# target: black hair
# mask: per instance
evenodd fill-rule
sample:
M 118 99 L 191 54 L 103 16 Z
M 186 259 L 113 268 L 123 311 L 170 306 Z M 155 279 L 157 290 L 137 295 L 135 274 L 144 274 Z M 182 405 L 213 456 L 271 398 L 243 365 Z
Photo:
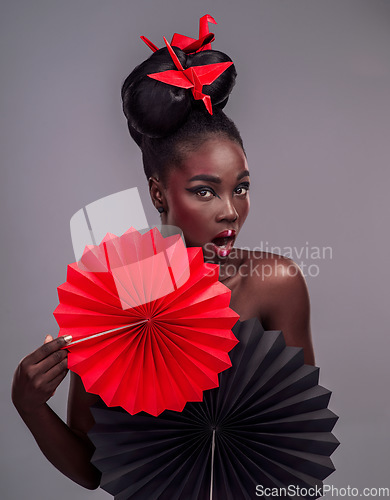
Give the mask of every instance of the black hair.
M 210 96 L 213 110 L 212 116 L 206 109 L 202 100 L 195 100 L 190 90 L 177 87 L 152 79 L 147 75 L 170 70 L 177 70 L 167 48 L 162 48 L 154 53 L 145 61 L 135 68 L 125 80 L 121 91 L 124 113 L 128 122 L 128 127 L 132 137 L 141 149 L 145 174 L 148 178 L 152 175 L 157 175 L 164 183 L 169 166 L 179 166 L 186 154 L 196 150 L 200 145 L 213 136 L 226 137 L 240 145 L 244 151 L 241 135 L 234 123 L 222 111 L 228 100 L 231 91 L 235 83 L 236 71 L 233 64 L 226 69 L 212 84 L 203 86 L 202 92 Z M 232 61 L 227 55 L 219 51 L 207 50 L 187 55 L 180 48 L 172 47 L 183 67 L 199 66 Z

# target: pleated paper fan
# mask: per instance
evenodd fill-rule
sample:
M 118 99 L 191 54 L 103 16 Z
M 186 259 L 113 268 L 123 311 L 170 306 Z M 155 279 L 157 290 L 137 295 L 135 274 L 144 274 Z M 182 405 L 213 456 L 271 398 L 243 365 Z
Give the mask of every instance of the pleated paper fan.
M 67 281 L 58 287 L 59 305 L 53 313 L 60 327 L 59 335 L 72 335 L 73 341 L 68 346 L 68 367 L 80 376 L 87 391 L 99 395 L 108 406 L 120 406 L 132 414 L 143 411 L 156 416 L 166 409 L 181 411 L 187 401 L 202 401 L 203 391 L 218 386 L 218 373 L 232 366 L 228 353 L 238 342 L 231 330 L 239 316 L 229 307 L 231 291 L 218 281 L 218 265 L 204 263 L 202 248 L 186 248 L 179 234 L 164 238 L 156 227 L 143 235 L 132 228 L 122 236 L 107 235 L 99 246 L 88 246 L 79 262 L 68 266 Z
M 119 500 L 242 500 L 256 498 L 256 486 L 286 488 L 290 485 L 306 488 L 321 488 L 322 482 L 334 469 L 330 456 L 339 444 L 331 432 L 338 417 L 327 408 L 331 392 L 318 385 L 319 368 L 304 365 L 302 348 L 286 347 L 282 332 L 264 330 L 256 318 L 235 325 L 232 330 L 240 341 L 231 353 L 232 367 L 219 375 L 220 381 L 219 387 L 205 392 L 203 402 L 187 403 L 182 413 L 166 411 L 157 417 L 144 414 L 130 415 L 117 408 L 108 408 L 101 402 L 91 408 L 96 424 L 88 434 L 96 449 L 91 461 L 102 473 L 101 487 Z

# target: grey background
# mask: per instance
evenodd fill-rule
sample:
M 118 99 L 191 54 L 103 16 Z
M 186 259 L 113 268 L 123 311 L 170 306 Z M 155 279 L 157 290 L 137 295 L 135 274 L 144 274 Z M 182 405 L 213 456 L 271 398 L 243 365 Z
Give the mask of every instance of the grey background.
M 150 203 L 137 146 L 130 139 L 121 109 L 120 86 L 129 71 L 151 53 L 138 37 L 143 34 L 161 47 L 163 34 L 170 38 L 175 31 L 196 37 L 199 17 L 208 12 L 217 19 L 215 49 L 224 50 L 235 62 L 239 77 L 226 111 L 238 124 L 245 142 L 252 177 L 251 212 L 238 243 L 252 248 L 260 246 L 333 247 L 332 259 L 293 259 L 320 266 L 318 277 L 307 277 L 312 306 L 312 326 L 315 351 L 323 385 L 333 390 L 331 408 L 341 416 L 334 432 L 342 443 L 333 456 L 337 470 L 327 482 L 338 487 L 389 487 L 388 470 L 390 455 L 388 382 L 389 378 L 388 283 L 388 215 L 390 100 L 390 2 L 382 0 L 243 0 L 234 3 L 172 0 L 158 4 L 150 0 L 67 0 L 2 1 L 0 34 L 1 186 L 1 310 L 2 327 L 1 370 L 1 486 L 3 499 L 64 499 L 110 498 L 104 491 L 87 492 L 70 482 L 46 462 L 10 402 L 11 377 L 19 359 L 40 345 L 47 333 L 58 333 L 52 313 L 57 304 L 56 287 L 65 280 L 66 266 L 73 258 L 69 229 L 69 218 L 84 205 L 125 188 L 138 186 L 151 224 L 159 220 Z M 61 416 L 65 416 L 67 385 L 65 381 L 50 403 Z

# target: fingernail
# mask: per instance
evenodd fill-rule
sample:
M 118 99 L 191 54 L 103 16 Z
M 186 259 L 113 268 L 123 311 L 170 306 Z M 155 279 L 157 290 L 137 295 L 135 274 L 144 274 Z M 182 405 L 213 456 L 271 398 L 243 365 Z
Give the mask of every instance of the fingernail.
M 72 336 L 70 335 L 65 335 L 67 336 L 63 336 L 64 341 L 68 344 L 72 341 Z

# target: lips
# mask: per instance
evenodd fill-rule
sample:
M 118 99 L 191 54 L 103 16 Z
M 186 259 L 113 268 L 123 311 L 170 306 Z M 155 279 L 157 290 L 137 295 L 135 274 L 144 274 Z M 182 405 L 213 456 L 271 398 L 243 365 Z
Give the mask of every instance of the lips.
M 236 231 L 234 230 L 228 229 L 230 230 L 226 230 L 219 233 L 214 237 L 212 241 L 214 242 L 214 240 L 221 238 L 226 238 L 233 237 L 236 235 Z
M 231 251 L 235 238 L 236 234 L 236 230 L 225 230 L 215 236 L 212 241 L 213 245 L 214 245 L 215 251 L 220 257 L 226 257 Z

